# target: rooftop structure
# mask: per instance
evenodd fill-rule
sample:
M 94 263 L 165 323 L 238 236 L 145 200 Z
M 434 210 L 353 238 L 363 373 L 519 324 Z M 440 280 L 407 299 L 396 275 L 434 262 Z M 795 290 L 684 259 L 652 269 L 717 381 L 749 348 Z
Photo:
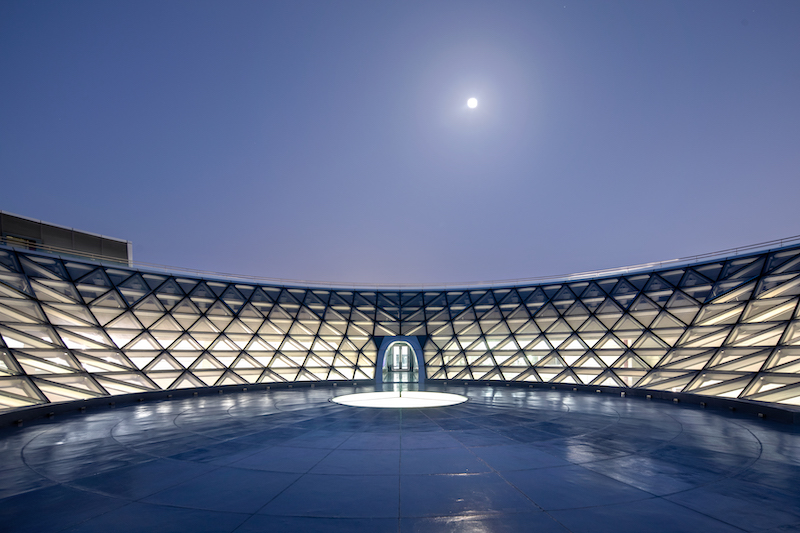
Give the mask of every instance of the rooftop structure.
M 303 287 L 301 283 L 260 283 L 129 266 L 43 252 L 8 242 L 0 250 L 0 409 L 13 410 L 50 403 L 179 389 L 334 381 L 470 381 L 533 385 L 608 387 L 622 392 L 657 391 L 794 406 L 800 404 L 800 244 L 648 269 L 623 269 L 575 278 L 434 290 L 427 288 L 394 290 Z
M 0 242 L 13 246 L 32 251 L 37 250 L 65 255 L 71 255 L 114 262 L 131 263 L 133 259 L 132 252 L 132 242 L 78 230 L 6 212 L 0 210 Z

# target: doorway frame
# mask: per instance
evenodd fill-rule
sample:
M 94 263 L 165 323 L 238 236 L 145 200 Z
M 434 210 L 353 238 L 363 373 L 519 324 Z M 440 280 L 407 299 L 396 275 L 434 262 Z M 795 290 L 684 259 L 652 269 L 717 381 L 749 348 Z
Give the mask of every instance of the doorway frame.
M 375 379 L 376 385 L 383 385 L 383 370 L 386 352 L 391 345 L 397 342 L 404 342 L 410 345 L 415 357 L 416 366 L 418 377 L 418 383 L 421 388 L 424 385 L 426 376 L 424 360 L 422 349 L 419 340 L 416 336 L 388 336 L 382 338 L 377 357 L 376 364 Z

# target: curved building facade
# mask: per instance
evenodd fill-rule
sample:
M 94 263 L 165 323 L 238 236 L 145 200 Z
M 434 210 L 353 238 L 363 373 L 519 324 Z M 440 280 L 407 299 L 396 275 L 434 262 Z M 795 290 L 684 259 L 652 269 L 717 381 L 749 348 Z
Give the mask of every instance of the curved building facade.
M 286 286 L 169 273 L 0 246 L 0 409 L 7 411 L 41 404 L 161 390 L 264 383 L 371 380 L 382 381 L 395 363 L 419 380 L 443 380 L 571 384 L 677 392 L 790 405 L 800 405 L 800 245 L 702 262 L 548 282 L 467 288 L 382 290 Z M 405 360 L 385 350 L 390 345 L 410 350 Z

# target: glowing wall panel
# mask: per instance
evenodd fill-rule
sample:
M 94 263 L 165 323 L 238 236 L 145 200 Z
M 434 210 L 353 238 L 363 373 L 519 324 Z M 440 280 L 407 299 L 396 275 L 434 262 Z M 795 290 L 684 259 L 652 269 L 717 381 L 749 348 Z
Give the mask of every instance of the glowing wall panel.
M 462 290 L 376 291 L 283 287 L 165 274 L 0 248 L 0 409 L 143 391 L 255 383 L 373 379 L 378 346 L 382 336 L 419 336 L 423 348 L 428 380 L 483 380 L 567 383 L 661 390 L 800 405 L 800 246 L 664 270 L 551 284 Z

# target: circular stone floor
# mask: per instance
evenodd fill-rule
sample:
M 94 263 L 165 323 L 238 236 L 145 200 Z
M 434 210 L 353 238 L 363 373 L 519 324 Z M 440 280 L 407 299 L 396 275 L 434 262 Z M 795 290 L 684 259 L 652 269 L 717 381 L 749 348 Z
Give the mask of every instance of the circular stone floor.
M 640 399 L 585 393 L 483 386 L 442 388 L 434 385 L 427 388 L 468 395 L 471 401 L 457 406 L 407 410 L 356 408 L 329 403 L 329 397 L 357 391 L 351 387 L 259 391 L 171 400 L 92 411 L 0 431 L 0 529 L 9 532 L 277 532 L 615 532 L 682 532 L 800 531 L 800 428 L 730 413 Z

